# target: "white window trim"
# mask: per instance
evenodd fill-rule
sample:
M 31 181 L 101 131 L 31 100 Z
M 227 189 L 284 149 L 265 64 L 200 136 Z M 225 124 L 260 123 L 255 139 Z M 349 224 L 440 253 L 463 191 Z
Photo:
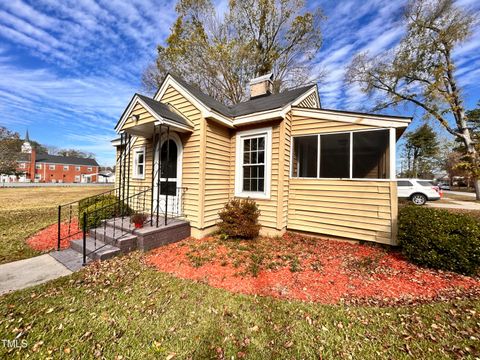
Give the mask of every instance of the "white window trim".
M 93 168 L 92 167 L 88 167 L 87 170 L 88 171 L 93 171 Z
M 79 166 L 75 166 L 75 171 L 81 171 L 81 167 Z
M 37 170 L 42 169 L 42 164 L 36 164 L 35 167 L 35 169 L 39 169 Z
M 248 197 L 254 199 L 270 199 L 271 176 L 272 143 L 272 127 L 268 127 L 266 128 L 261 128 L 237 132 L 236 137 L 236 151 L 235 174 L 235 197 Z M 260 136 L 265 135 L 265 175 L 264 192 L 249 192 L 243 191 L 243 140 L 252 137 Z
M 135 179 L 145 179 L 146 167 L 146 151 L 144 146 L 142 147 L 137 147 L 133 148 L 133 176 L 131 176 Z M 141 174 L 141 175 L 137 173 L 137 154 L 140 154 L 138 153 L 143 153 L 143 160 L 144 158 L 143 166 L 143 174 Z
M 290 179 L 305 179 L 310 180 L 314 179 L 321 180 L 343 180 L 366 181 L 384 181 L 389 182 L 396 179 L 396 133 L 395 128 L 374 128 L 368 129 L 347 131 L 329 132 L 322 133 L 306 134 L 291 136 L 290 159 Z M 387 178 L 384 179 L 380 178 L 353 178 L 353 133 L 361 132 L 380 131 L 389 130 L 389 153 L 390 157 L 389 161 L 390 171 Z M 324 178 L 319 176 L 320 162 L 320 135 L 330 135 L 332 134 L 350 134 L 349 139 L 350 143 L 349 150 L 350 167 L 349 168 L 349 177 L 345 178 Z M 318 136 L 318 162 L 317 177 L 302 177 L 294 176 L 293 171 L 294 138 L 306 137 L 309 136 Z
M 69 171 L 69 165 L 63 165 L 63 170 L 65 171 Z

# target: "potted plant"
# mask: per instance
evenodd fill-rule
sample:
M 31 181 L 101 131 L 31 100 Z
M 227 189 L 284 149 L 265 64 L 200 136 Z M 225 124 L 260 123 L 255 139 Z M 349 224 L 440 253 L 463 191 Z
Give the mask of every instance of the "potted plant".
M 141 228 L 142 228 L 145 221 L 146 221 L 147 217 L 145 214 L 141 213 L 135 213 L 135 214 L 131 216 L 131 221 L 134 225 L 136 229 Z

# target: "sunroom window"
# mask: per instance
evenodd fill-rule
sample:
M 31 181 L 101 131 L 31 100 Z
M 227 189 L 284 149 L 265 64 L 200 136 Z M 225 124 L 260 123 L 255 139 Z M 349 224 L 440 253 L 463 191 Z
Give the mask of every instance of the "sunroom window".
M 350 138 L 349 133 L 342 133 L 338 134 L 320 135 L 320 177 L 325 178 L 349 178 L 349 166 Z
M 294 138 L 293 144 L 294 148 L 293 168 L 293 172 L 294 176 L 299 177 L 305 177 L 316 178 L 318 175 L 318 135 L 312 136 L 305 136 Z
M 389 130 L 383 130 L 361 131 L 293 137 L 292 177 L 309 178 L 338 178 L 371 179 L 385 179 L 389 177 Z
M 389 134 L 388 130 L 381 130 L 377 131 L 353 132 L 353 178 L 371 178 L 386 179 L 388 176 L 388 152 Z

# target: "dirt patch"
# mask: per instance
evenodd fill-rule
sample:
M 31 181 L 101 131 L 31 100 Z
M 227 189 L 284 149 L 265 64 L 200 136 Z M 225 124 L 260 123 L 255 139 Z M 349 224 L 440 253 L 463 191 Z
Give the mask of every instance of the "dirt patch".
M 213 237 L 197 240 L 192 238 L 154 250 L 146 256 L 146 261 L 161 271 L 173 274 L 179 277 L 204 282 L 212 286 L 226 289 L 237 293 L 264 295 L 285 299 L 293 299 L 331 304 L 340 302 L 357 303 L 373 303 L 379 305 L 389 305 L 399 303 L 415 303 L 462 296 L 471 296 L 479 293 L 480 287 L 480 279 L 451 273 L 421 268 L 406 261 L 399 253 L 376 246 L 339 242 L 326 239 L 311 238 L 295 234 L 288 234 L 278 238 L 262 238 L 252 241 L 223 241 Z

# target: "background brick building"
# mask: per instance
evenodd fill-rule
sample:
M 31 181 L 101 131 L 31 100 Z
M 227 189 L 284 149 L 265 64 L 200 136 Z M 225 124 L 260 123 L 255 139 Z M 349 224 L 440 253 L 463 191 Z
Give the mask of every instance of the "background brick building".
M 37 153 L 30 143 L 27 136 L 22 148 L 22 154 L 18 161 L 17 172 L 21 174 L 20 180 L 34 182 L 56 182 L 75 183 L 98 182 L 99 166 L 95 159 L 78 157 L 53 155 L 42 153 Z

